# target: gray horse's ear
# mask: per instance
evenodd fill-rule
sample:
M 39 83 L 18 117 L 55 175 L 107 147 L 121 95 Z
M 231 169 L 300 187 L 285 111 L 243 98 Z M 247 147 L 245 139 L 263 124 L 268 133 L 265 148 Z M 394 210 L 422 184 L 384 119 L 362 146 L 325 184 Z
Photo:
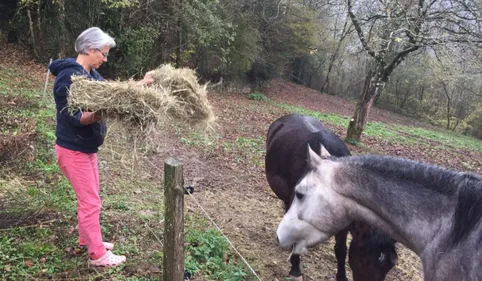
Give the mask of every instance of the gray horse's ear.
M 315 168 L 319 166 L 320 165 L 322 160 L 320 156 L 316 152 L 312 150 L 309 144 L 308 145 L 308 153 L 307 157 L 308 163 L 311 168 Z
M 332 156 L 331 155 L 328 151 L 323 145 L 323 144 L 320 143 L 320 156 L 324 157 L 328 156 Z

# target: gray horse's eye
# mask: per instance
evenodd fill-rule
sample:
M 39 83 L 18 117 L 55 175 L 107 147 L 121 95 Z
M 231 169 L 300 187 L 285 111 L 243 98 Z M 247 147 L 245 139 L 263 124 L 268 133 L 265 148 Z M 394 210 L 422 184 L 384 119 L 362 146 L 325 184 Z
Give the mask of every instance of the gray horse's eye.
M 304 198 L 304 194 L 301 193 L 297 191 L 296 190 L 295 195 L 298 200 L 302 200 Z

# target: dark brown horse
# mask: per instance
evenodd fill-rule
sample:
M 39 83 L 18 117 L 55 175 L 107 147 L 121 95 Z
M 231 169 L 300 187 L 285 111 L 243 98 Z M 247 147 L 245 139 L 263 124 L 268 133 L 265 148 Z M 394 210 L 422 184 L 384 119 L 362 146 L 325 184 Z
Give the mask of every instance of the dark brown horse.
M 286 211 L 289 209 L 294 195 L 294 188 L 307 169 L 307 148 L 308 144 L 320 155 L 321 145 L 333 156 L 340 157 L 349 156 L 350 152 L 341 139 L 327 128 L 318 120 L 308 116 L 298 115 L 293 114 L 282 117 L 273 122 L 269 128 L 267 138 L 267 149 L 265 161 L 266 174 L 269 185 L 276 195 L 284 202 Z M 390 269 L 396 264 L 397 258 L 395 247 L 395 241 L 385 234 L 362 223 L 354 223 L 336 235 L 335 253 L 337 260 L 337 281 L 346 281 L 345 262 L 347 252 L 346 241 L 349 230 L 353 237 L 349 251 L 349 262 L 355 281 L 382 281 Z M 290 259 L 292 267 L 289 273 L 292 279 L 301 280 L 300 255 L 292 255 Z

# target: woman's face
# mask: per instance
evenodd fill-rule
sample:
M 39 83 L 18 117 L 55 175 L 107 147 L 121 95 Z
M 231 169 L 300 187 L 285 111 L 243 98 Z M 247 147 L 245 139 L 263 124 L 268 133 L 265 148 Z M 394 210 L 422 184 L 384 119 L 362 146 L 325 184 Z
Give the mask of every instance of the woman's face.
M 110 46 L 106 46 L 105 48 L 99 49 L 95 48 L 89 49 L 90 64 L 92 68 L 97 69 L 105 62 L 107 62 L 107 58 L 110 50 Z

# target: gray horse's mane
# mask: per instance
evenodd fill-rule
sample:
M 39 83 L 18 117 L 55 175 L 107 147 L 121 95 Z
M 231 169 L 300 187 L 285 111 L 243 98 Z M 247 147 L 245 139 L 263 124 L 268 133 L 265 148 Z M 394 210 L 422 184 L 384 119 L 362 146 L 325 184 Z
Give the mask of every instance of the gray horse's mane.
M 457 203 L 453 223 L 452 231 L 448 243 L 456 245 L 470 234 L 482 219 L 482 177 L 476 174 L 472 173 L 457 172 L 440 167 L 406 159 L 386 156 L 377 156 L 368 155 L 364 156 L 344 157 L 332 160 L 342 163 L 347 164 L 351 167 L 355 167 L 381 175 L 386 178 L 391 178 L 408 182 L 413 182 L 415 186 L 419 186 L 444 195 L 451 196 L 457 196 Z

